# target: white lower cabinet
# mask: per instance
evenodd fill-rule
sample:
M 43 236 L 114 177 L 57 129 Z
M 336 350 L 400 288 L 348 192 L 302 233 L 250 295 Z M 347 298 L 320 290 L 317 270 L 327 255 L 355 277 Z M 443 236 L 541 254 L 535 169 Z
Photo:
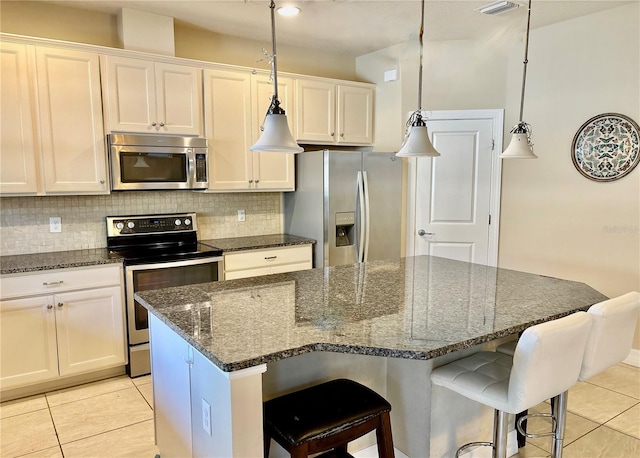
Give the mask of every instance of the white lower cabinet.
M 189 344 L 158 318 L 151 314 L 149 316 L 156 442 L 162 458 L 211 457 L 262 457 L 262 374 L 266 369 L 266 364 L 230 373 L 222 371 Z
M 304 270 L 312 268 L 312 244 L 304 245 L 291 246 L 234 252 L 224 254 L 224 279 L 228 280 Z
M 3 277 L 0 281 L 2 296 L 17 295 L 25 296 L 0 300 L 0 341 L 1 347 L 0 386 L 2 390 L 20 387 L 72 375 L 81 374 L 126 364 L 126 345 L 123 291 L 119 280 L 122 274 L 122 266 L 116 265 L 110 267 L 50 271 L 46 273 Z M 48 294 L 42 294 L 43 288 L 52 291 Z M 109 286 L 104 283 L 112 283 L 117 278 L 116 284 Z M 23 290 L 17 291 L 18 285 L 23 285 Z

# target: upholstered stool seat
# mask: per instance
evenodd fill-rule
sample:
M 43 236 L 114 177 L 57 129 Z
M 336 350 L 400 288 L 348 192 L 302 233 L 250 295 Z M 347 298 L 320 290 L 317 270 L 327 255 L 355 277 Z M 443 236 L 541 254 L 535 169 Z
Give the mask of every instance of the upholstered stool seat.
M 264 402 L 264 423 L 265 457 L 268 457 L 270 440 L 273 439 L 290 453 L 292 457 L 302 457 L 336 448 L 336 456 L 347 456 L 347 443 L 376 429 L 379 457 L 386 458 L 394 456 L 389 413 L 392 407 L 384 398 L 365 386 L 347 379 L 339 379 L 317 385 Z
M 493 457 L 506 458 L 507 414 L 515 414 L 566 391 L 577 381 L 579 375 L 592 321 L 591 317 L 585 312 L 579 312 L 563 318 L 533 326 L 525 330 L 519 340 L 513 357 L 498 352 L 480 352 L 432 370 L 431 378 L 432 383 L 444 387 L 495 409 L 493 442 L 473 443 L 479 445 L 493 445 Z M 563 431 L 557 430 L 558 439 L 555 443 L 560 445 Z M 563 425 L 563 418 L 557 421 Z M 459 453 L 467 446 L 459 448 Z
M 637 322 L 640 311 L 640 292 L 632 292 L 592 305 L 587 312 L 592 318 L 593 322 L 587 343 L 578 380 L 585 381 L 625 359 L 631 350 Z M 568 393 L 564 392 L 551 399 L 552 411 L 561 410 L 566 410 Z M 511 341 L 497 347 L 496 351 L 504 354 L 513 356 L 518 341 Z M 516 418 L 527 417 L 526 411 L 517 414 Z M 525 445 L 519 430 L 519 444 Z

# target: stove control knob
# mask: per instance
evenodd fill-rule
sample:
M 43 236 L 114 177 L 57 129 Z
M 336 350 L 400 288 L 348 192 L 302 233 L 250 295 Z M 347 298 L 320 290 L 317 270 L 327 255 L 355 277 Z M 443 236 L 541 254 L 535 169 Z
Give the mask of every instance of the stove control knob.
M 135 223 L 133 221 L 129 221 L 128 223 L 127 221 L 127 226 L 129 229 L 133 229 L 135 227 Z
M 182 222 L 181 221 L 180 219 L 176 219 L 175 221 L 175 225 L 178 226 L 180 226 Z
M 187 226 L 189 226 L 191 224 L 191 220 L 187 218 L 187 219 L 184 220 L 184 224 Z
M 115 224 L 116 229 L 119 231 L 121 231 L 124 227 L 124 226 L 123 222 L 119 221 Z

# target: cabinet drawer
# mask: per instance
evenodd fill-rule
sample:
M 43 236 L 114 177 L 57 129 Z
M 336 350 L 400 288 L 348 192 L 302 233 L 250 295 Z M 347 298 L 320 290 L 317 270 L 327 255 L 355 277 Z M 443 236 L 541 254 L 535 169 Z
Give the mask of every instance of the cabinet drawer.
M 120 285 L 122 281 L 122 268 L 118 263 L 106 266 L 93 266 L 69 269 L 63 269 L 11 275 L 0 278 L 0 295 L 3 299 L 17 297 L 46 294 L 52 294 L 65 291 L 115 285 Z
M 307 262 L 297 263 L 292 264 L 280 265 L 269 267 L 259 268 L 228 272 L 225 272 L 225 280 L 229 280 L 267 275 L 280 273 L 291 272 L 302 270 L 311 269 L 311 261 Z
M 256 250 L 247 251 L 228 254 L 224 255 L 225 272 L 231 272 L 241 270 L 269 268 L 293 264 L 308 263 L 308 268 L 311 268 L 312 257 L 311 252 L 311 245 L 302 245 L 290 247 L 282 247 L 270 249 Z

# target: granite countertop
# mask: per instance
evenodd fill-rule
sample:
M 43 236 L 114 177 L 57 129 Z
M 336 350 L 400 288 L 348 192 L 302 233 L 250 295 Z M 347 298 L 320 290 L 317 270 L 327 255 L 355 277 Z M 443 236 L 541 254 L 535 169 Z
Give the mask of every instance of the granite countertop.
M 39 253 L 19 255 L 5 256 L 0 256 L 0 274 L 4 275 L 48 270 L 66 268 L 80 267 L 114 263 L 122 263 L 122 258 L 110 254 L 106 248 L 97 248 L 80 250 Z
M 377 261 L 354 265 L 315 269 L 283 274 L 141 292 L 135 294 L 140 302 L 221 369 L 230 372 L 314 351 L 324 351 L 414 359 L 429 359 L 519 332 L 534 324 L 561 317 L 606 299 L 604 295 L 582 283 L 428 256 L 419 256 L 390 261 Z
M 39 253 L 7 256 L 0 256 L 0 275 L 5 275 L 57 269 L 89 266 L 112 263 L 122 263 L 122 258 L 115 254 L 110 254 L 106 248 Z M 285 234 L 274 234 L 270 235 L 201 240 L 200 243 L 215 248 L 221 249 L 225 252 L 295 245 L 312 244 L 316 240 Z
M 268 234 L 270 235 L 236 237 L 218 239 L 200 240 L 201 243 L 214 248 L 218 248 L 226 252 L 230 252 L 244 250 L 269 248 L 276 247 L 312 244 L 317 242 L 315 240 L 288 234 Z

